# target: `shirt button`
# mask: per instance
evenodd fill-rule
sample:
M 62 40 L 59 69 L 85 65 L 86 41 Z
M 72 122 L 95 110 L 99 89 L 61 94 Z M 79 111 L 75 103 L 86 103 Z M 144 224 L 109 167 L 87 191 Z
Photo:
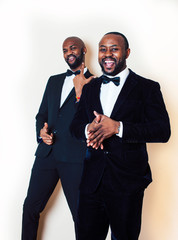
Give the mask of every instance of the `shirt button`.
M 108 151 L 104 151 L 104 154 L 108 154 L 109 152 Z

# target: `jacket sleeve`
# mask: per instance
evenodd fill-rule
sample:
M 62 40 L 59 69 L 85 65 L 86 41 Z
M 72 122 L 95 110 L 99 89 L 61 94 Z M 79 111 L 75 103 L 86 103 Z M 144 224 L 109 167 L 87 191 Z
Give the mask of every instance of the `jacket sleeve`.
M 170 136 L 171 131 L 170 129 L 170 125 L 169 118 L 160 89 L 160 85 L 158 83 L 154 83 L 155 85 L 151 89 L 145 97 L 144 106 L 144 118 L 143 122 L 139 123 L 134 123 L 125 121 L 125 123 L 123 120 L 123 142 L 132 143 L 153 142 L 167 142 Z
M 36 131 L 37 141 L 39 142 L 40 131 L 43 127 L 45 122 L 48 122 L 48 92 L 50 83 L 50 79 L 49 79 L 47 84 L 46 87 L 45 91 L 43 95 L 42 101 L 38 112 L 36 116 Z

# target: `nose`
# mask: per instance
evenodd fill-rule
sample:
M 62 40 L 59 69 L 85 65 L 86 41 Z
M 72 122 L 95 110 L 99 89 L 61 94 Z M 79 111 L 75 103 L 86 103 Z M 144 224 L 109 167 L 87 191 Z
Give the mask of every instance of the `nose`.
M 69 49 L 67 53 L 68 56 L 72 54 L 72 50 Z
M 111 53 L 110 49 L 107 49 L 105 52 L 105 56 L 107 57 L 112 56 L 112 51 Z

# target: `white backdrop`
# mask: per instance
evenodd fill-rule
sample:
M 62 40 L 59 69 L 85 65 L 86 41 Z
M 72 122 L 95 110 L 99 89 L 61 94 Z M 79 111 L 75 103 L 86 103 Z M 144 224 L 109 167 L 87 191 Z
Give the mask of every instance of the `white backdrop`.
M 0 0 L 0 77 L 1 81 L 0 90 L 1 115 L 0 120 L 1 133 L 0 142 L 0 167 L 0 239 L 7 240 L 19 240 L 21 232 L 21 218 L 23 201 L 26 195 L 31 169 L 34 159 L 34 153 L 37 145 L 35 141 L 35 116 L 39 107 L 46 83 L 50 75 L 66 71 L 67 66 L 63 59 L 61 46 L 64 39 L 69 36 L 75 35 L 81 37 L 86 43 L 88 49 L 87 58 L 87 65 L 92 72 L 97 75 L 101 74 L 97 59 L 97 48 L 99 40 L 107 31 L 119 31 L 124 33 L 130 42 L 131 54 L 128 60 L 128 65 L 134 72 L 157 81 L 161 84 L 163 94 L 171 120 L 172 134 L 170 141 L 165 144 L 149 144 L 148 148 L 154 181 L 145 192 L 142 227 L 140 240 L 178 240 L 178 234 L 178 173 L 178 149 L 177 145 L 178 141 L 178 105 L 178 66 L 178 26 L 178 0 L 127 0 L 123 1 L 117 0 L 87 1 L 81 0 L 69 1 L 52 0 L 48 1 L 42 0 Z M 74 240 L 73 223 L 62 191 L 59 184 L 55 192 L 41 218 L 40 229 L 40 240 Z

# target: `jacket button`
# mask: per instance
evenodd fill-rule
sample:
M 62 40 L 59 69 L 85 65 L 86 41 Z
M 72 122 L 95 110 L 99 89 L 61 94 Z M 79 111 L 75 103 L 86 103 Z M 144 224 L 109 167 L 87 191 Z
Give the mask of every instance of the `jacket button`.
M 104 151 L 104 154 L 108 154 L 109 152 L 108 151 Z
M 53 133 L 56 134 L 57 134 L 57 130 L 54 130 Z

